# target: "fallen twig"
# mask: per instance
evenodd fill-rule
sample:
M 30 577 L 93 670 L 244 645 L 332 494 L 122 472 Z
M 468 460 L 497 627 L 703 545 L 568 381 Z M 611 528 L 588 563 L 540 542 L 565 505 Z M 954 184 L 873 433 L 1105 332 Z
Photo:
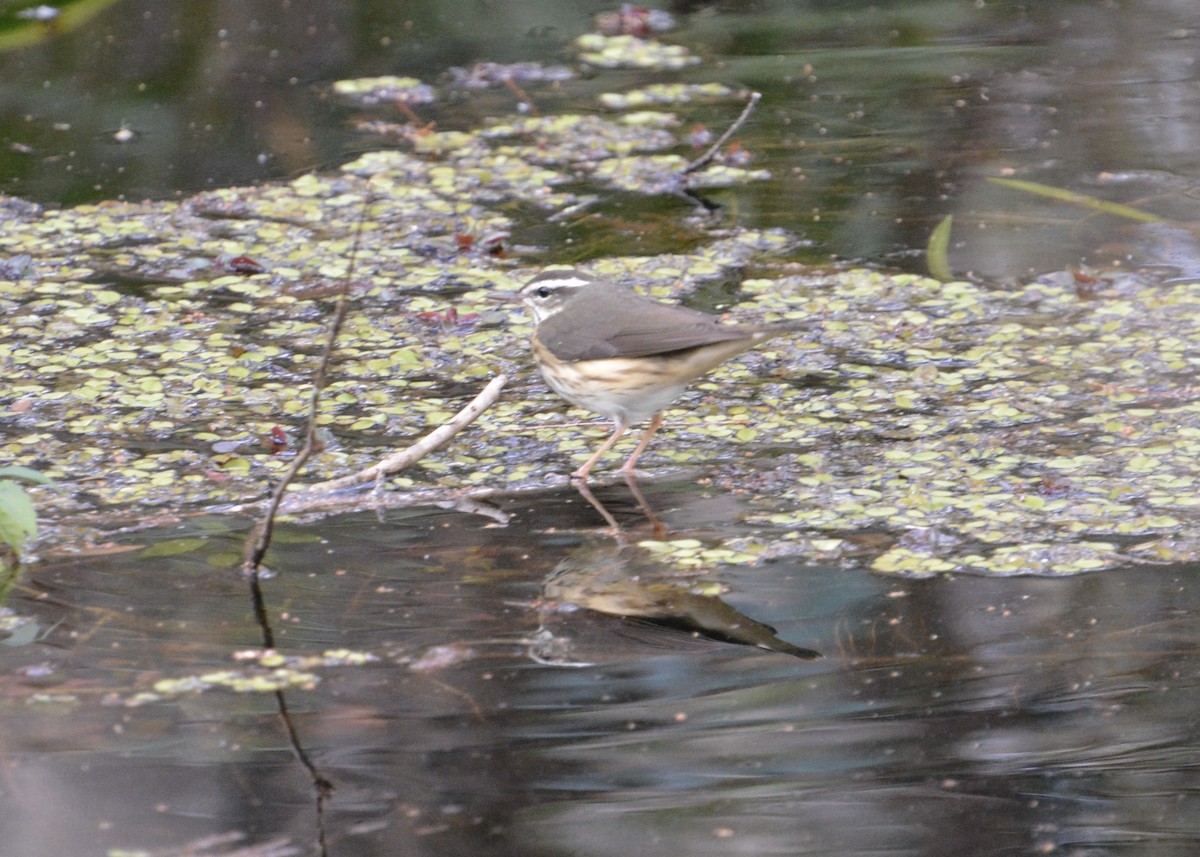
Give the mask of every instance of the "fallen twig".
M 495 402 L 508 379 L 507 375 L 501 374 L 494 377 L 483 390 L 451 419 L 405 449 L 388 456 L 375 464 L 356 473 L 298 488 L 309 493 L 334 491 L 371 482 L 408 468 L 445 444 L 456 434 L 472 422 Z

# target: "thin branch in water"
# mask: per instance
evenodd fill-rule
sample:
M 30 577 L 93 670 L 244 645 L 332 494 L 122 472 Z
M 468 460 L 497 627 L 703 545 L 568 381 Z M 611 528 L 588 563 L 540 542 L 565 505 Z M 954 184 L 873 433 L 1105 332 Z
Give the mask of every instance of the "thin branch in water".
M 350 252 L 350 261 L 330 324 L 320 361 L 313 375 L 304 444 L 274 489 L 266 512 L 248 535 L 243 556 L 243 574 L 257 575 L 270 544 L 277 512 L 289 485 L 317 447 L 317 420 L 322 393 L 327 383 L 328 372 L 338 337 L 348 310 L 350 287 L 366 218 L 366 210 L 371 198 L 369 194 L 364 197 Z
M 275 640 L 274 633 L 266 607 L 265 600 L 261 586 L 260 576 L 256 574 L 250 578 L 250 585 L 253 608 L 256 621 L 259 626 L 262 637 L 262 647 L 266 650 L 271 650 L 275 648 Z
M 326 857 L 328 852 L 325 816 L 326 805 L 335 788 L 333 783 L 323 775 L 315 763 L 311 760 L 303 746 L 287 705 L 283 690 L 275 690 L 278 711 L 288 733 L 288 739 L 294 753 L 311 778 L 316 796 L 317 830 L 317 851 L 320 857 Z
M 760 92 L 752 92 L 749 100 L 741 114 L 734 122 L 716 141 L 704 154 L 690 163 L 683 169 L 681 174 L 685 176 L 706 166 L 713 161 L 722 146 L 744 125 L 762 97 Z
M 294 754 L 310 776 L 316 796 L 317 853 L 323 857 L 327 854 L 325 812 L 326 803 L 334 790 L 334 785 L 320 770 L 310 757 L 304 747 L 282 690 L 276 690 L 274 694 L 278 713 L 287 735 L 289 744 Z M 261 576 L 255 573 L 250 576 L 250 585 L 256 620 L 262 634 L 263 650 L 273 650 L 275 646 L 275 637 L 267 611 L 261 585 Z
M 322 394 L 328 382 L 328 374 L 336 344 L 348 310 L 350 286 L 366 219 L 366 210 L 371 198 L 369 194 L 364 196 L 361 213 L 356 225 L 348 269 L 342 283 L 320 360 L 313 374 L 304 444 L 274 489 L 264 515 L 247 536 L 243 557 L 243 571 L 249 580 L 256 619 L 260 627 L 264 649 L 274 649 L 275 639 L 261 586 L 261 565 L 270 544 L 278 510 L 285 494 L 297 474 L 318 447 L 317 434 L 317 421 Z M 278 712 L 288 736 L 289 743 L 298 759 L 310 775 L 316 797 L 317 853 L 323 857 L 328 853 L 326 836 L 325 807 L 334 787 L 331 781 L 324 776 L 305 750 L 289 711 L 284 693 L 279 689 L 275 693 Z

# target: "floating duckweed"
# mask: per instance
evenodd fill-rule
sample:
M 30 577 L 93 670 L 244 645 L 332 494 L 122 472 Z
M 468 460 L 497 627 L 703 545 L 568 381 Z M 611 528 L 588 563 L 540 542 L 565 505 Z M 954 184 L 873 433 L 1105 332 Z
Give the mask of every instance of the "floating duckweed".
M 357 104 L 368 106 L 400 102 L 408 105 L 429 103 L 435 101 L 435 94 L 431 87 L 414 78 L 393 76 L 380 76 L 354 79 L 346 79 L 335 82 L 332 88 L 334 93 Z
M 364 198 L 363 245 L 378 248 L 357 261 L 356 313 L 343 330 L 319 420 L 339 427 L 343 448 L 310 461 L 314 481 L 374 463 L 381 438 L 416 435 L 459 409 L 498 368 L 511 372 L 516 389 L 447 448 L 391 484 L 478 484 L 520 487 L 592 452 L 608 431 L 550 397 L 528 366 L 528 319 L 482 306 L 480 291 L 517 288 L 531 272 L 479 252 L 478 239 L 513 226 L 501 210 L 566 207 L 562 182 L 609 182 L 641 192 L 678 191 L 683 157 L 652 155 L 677 150 L 664 113 L 623 120 L 578 114 L 519 117 L 387 152 L 367 153 L 332 176 L 307 175 L 287 184 L 206 192 L 183 202 L 87 206 L 32 215 L 5 224 L 4 246 L 43 248 L 17 284 L 0 281 L 7 328 L 0 354 L 6 373 L 2 451 L 14 463 L 44 462 L 70 479 L 101 473 L 83 492 L 40 492 L 45 513 L 124 504 L 178 508 L 261 494 L 263 482 L 289 463 L 253 441 L 219 455 L 210 444 L 300 427 L 331 304 L 343 275 Z M 742 284 L 747 301 L 734 315 L 812 320 L 812 331 L 729 364 L 669 414 L 664 436 L 641 459 L 650 469 L 672 461 L 699 463 L 715 482 L 745 497 L 762 552 L 718 542 L 670 547 L 662 553 L 692 566 L 748 560 L 782 546 L 803 558 L 844 554 L 887 573 L 1073 573 L 1130 561 L 1162 561 L 1200 555 L 1188 536 L 1200 519 L 1200 404 L 1190 390 L 1200 305 L 1194 284 L 1129 283 L 1099 301 L 1080 301 L 1071 285 L 1032 283 L 1005 291 L 878 271 L 770 271 L 795 235 L 731 228 L 719 238 L 686 239 L 688 253 L 594 259 L 587 269 L 672 301 L 697 284 L 734 280 L 743 269 L 765 273 Z M 883 553 L 840 535 L 861 528 L 893 533 L 932 526 L 972 548 L 917 549 L 907 542 Z M 112 268 L 159 285 L 127 291 L 92 279 Z M 271 273 L 244 277 L 212 266 L 247 253 Z M 460 320 L 430 325 L 412 315 L 444 311 L 453 289 Z M 168 436 L 194 448 L 189 458 L 157 451 Z M 1120 550 L 1082 539 L 1119 538 Z
M 1130 473 L 1144 474 L 1159 468 L 1163 465 L 1156 457 L 1140 454 L 1131 457 L 1126 463 L 1126 468 Z
M 669 562 L 683 568 L 697 568 L 714 566 L 720 564 L 731 565 L 755 564 L 760 558 L 762 549 L 754 546 L 744 545 L 736 547 L 719 544 L 708 546 L 696 539 L 680 539 L 669 541 L 646 540 L 638 543 L 640 547 L 661 561 Z
M 724 188 L 742 185 L 756 181 L 765 181 L 772 178 L 770 171 L 763 169 L 754 170 L 714 163 L 701 171 L 693 173 L 688 176 L 688 186 L 698 188 Z
M 624 115 L 620 120 L 624 125 L 660 128 L 673 128 L 679 125 L 680 121 L 675 114 L 655 111 L 640 111 Z
M 733 89 L 718 83 L 696 84 L 678 84 L 653 84 L 644 88 L 620 93 L 604 93 L 599 96 L 600 103 L 607 109 L 617 110 L 641 109 L 649 106 L 670 105 L 686 105 L 698 100 L 716 100 L 729 98 L 736 93 Z
M 678 70 L 700 62 L 700 58 L 692 55 L 682 46 L 665 44 L 651 39 L 643 39 L 629 35 L 606 36 L 592 33 L 579 36 L 574 43 L 580 51 L 579 58 L 582 62 L 602 68 L 649 68 L 663 70 Z
M 220 670 L 196 676 L 158 680 L 153 686 L 154 699 L 200 692 L 219 686 L 237 692 L 256 692 L 263 693 L 295 688 L 308 689 L 321 680 L 316 674 L 280 667 L 261 673 L 251 673 L 235 670 Z M 136 702 L 152 701 L 143 695 L 138 695 Z
M 966 557 L 967 564 L 994 574 L 1032 574 L 1053 576 L 1108 568 L 1121 562 L 1121 556 L 1113 544 L 1082 541 L 1069 544 L 1032 543 L 1025 545 L 997 548 L 990 555 Z
M 958 570 L 957 565 L 952 562 L 905 548 L 894 548 L 875 558 L 871 564 L 871 570 L 883 574 L 896 574 L 914 577 L 924 577 L 948 573 Z

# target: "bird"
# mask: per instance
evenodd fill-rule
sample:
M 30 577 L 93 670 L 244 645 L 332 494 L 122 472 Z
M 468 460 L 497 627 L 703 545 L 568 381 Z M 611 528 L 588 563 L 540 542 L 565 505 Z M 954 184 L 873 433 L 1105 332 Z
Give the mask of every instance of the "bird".
M 520 291 L 496 298 L 519 301 L 531 312 L 535 325 L 531 341 L 533 356 L 546 383 L 565 401 L 613 420 L 614 431 L 585 463 L 570 475 L 585 483 L 592 469 L 631 426 L 649 419 L 649 424 L 621 469 L 628 478 L 634 473 L 635 464 L 663 422 L 663 410 L 684 392 L 689 384 L 727 360 L 770 339 L 808 325 L 802 321 L 759 324 L 723 323 L 719 316 L 646 298 L 626 286 L 592 276 L 575 268 L 550 268 L 531 278 Z

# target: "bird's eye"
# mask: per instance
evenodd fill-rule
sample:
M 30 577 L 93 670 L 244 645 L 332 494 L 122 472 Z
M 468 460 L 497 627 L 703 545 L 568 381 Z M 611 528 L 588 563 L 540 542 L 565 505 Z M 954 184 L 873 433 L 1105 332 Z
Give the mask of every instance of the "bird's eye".
M 553 293 L 552 289 L 546 286 L 542 286 L 537 289 L 536 293 L 538 297 L 543 298 L 547 298 Z

